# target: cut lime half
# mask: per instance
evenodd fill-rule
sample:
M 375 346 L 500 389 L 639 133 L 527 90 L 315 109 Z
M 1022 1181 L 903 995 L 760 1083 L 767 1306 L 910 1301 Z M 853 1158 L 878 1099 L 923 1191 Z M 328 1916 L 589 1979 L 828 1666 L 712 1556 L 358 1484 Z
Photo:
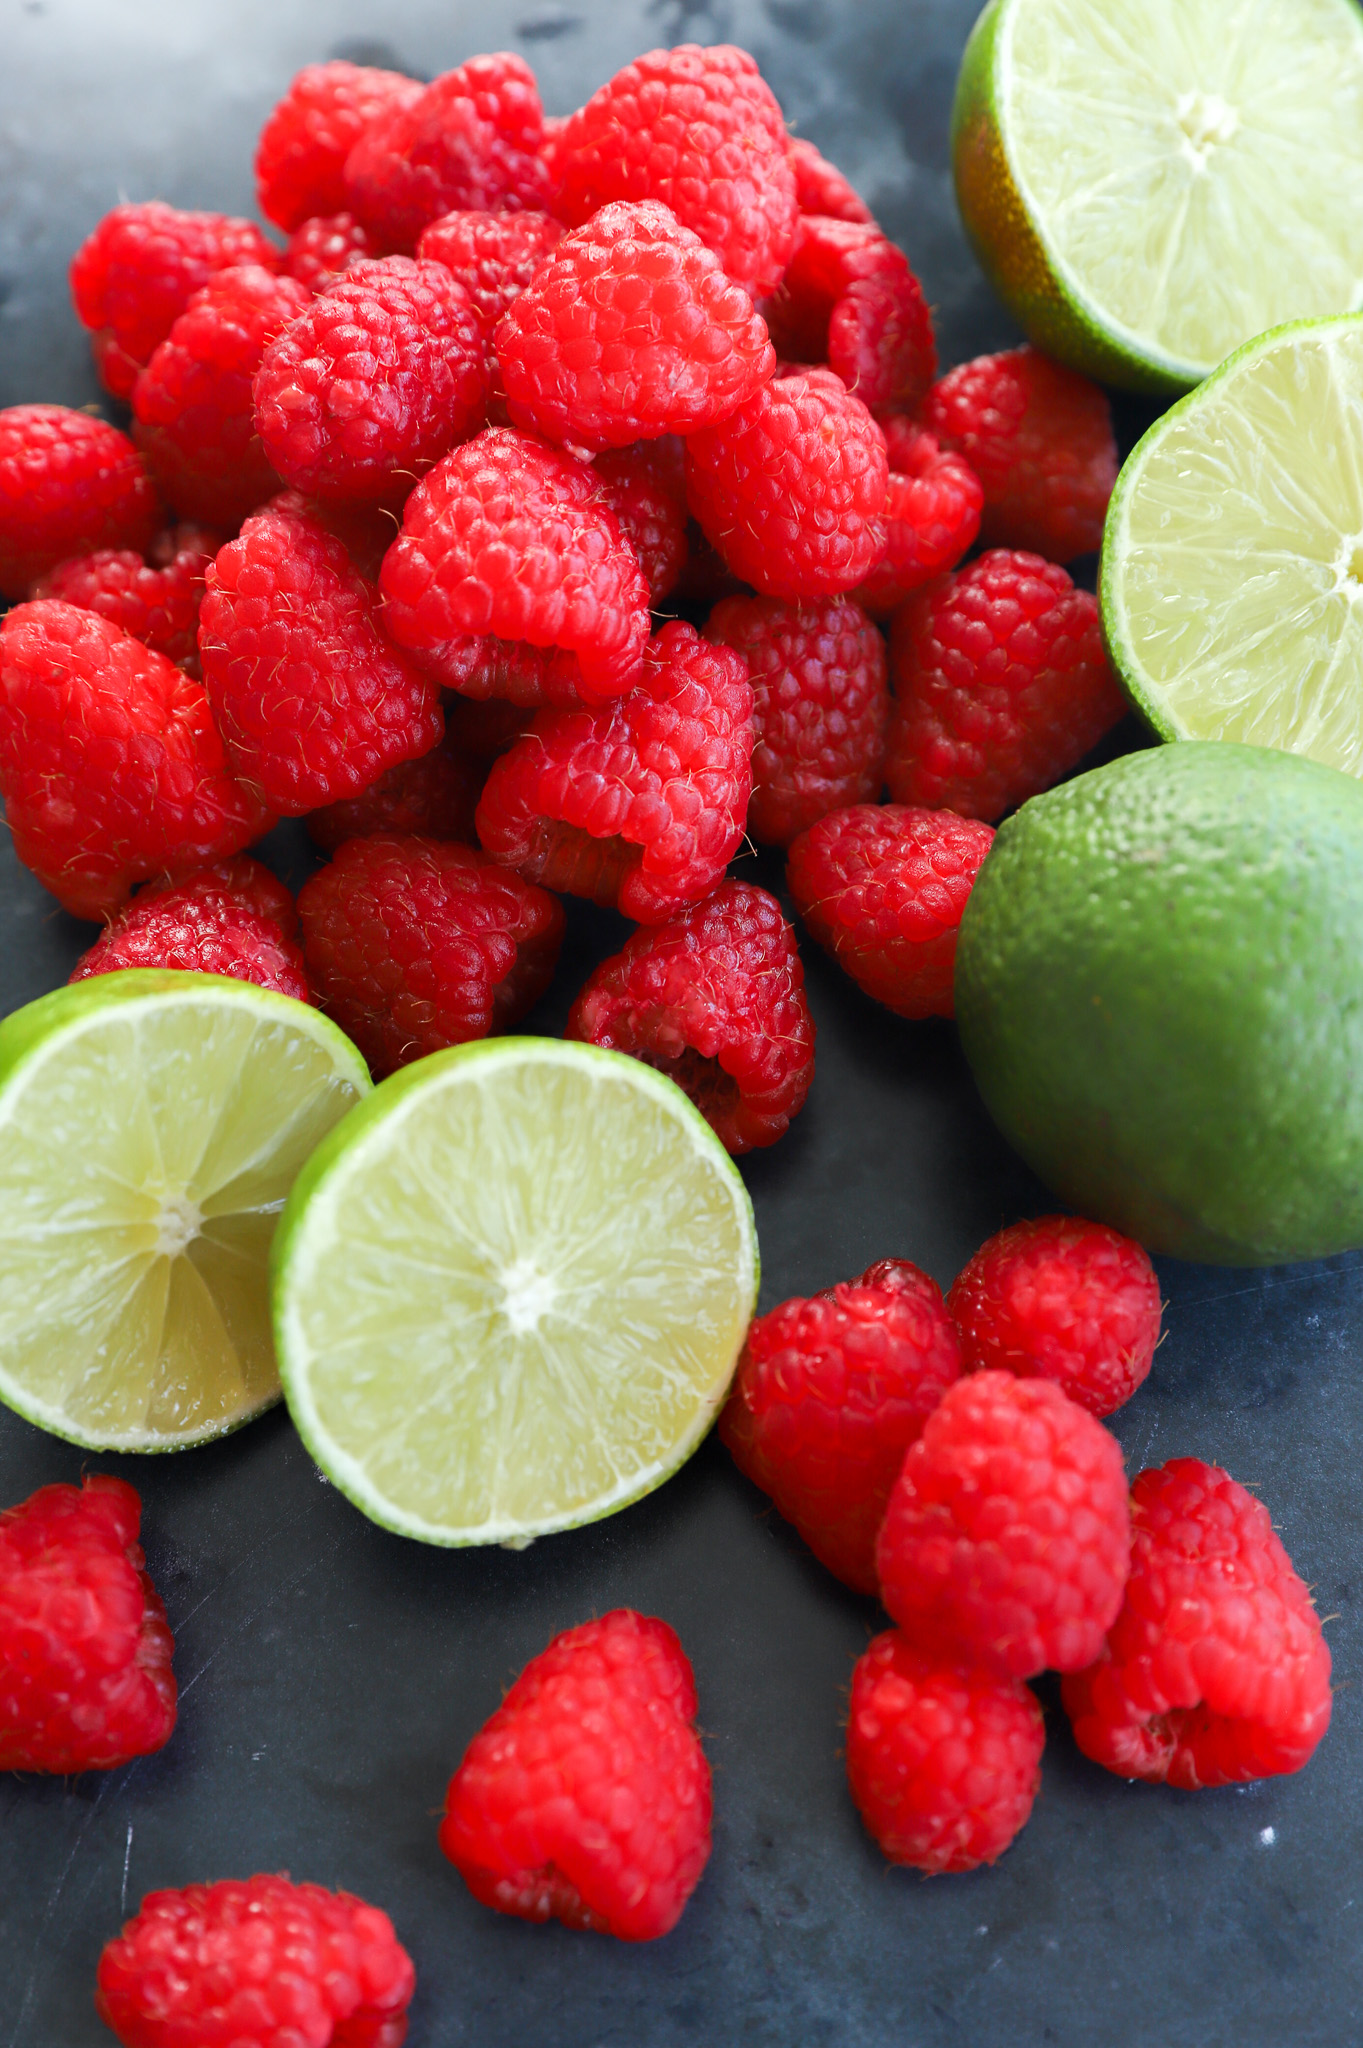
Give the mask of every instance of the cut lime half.
M 308 1153 L 370 1086 L 360 1054 L 335 1027 L 309 1006 L 239 980 L 189 973 L 136 970 L 92 977 L 39 999 L 0 1023 L 0 1398 L 35 1424 L 87 1447 L 126 1451 L 167 1450 L 200 1443 L 247 1421 L 278 1397 L 268 1300 L 268 1248 L 284 1199 Z
M 276 1340 L 290 1413 L 319 1466 L 371 1518 L 406 1535 L 449 1545 L 525 1541 L 606 1515 L 655 1488 L 694 1451 L 722 1402 L 755 1302 L 758 1257 L 751 1206 L 740 1175 L 708 1126 L 674 1083 L 633 1059 L 581 1044 L 513 1037 L 453 1049 L 419 1061 L 388 1080 L 335 1131 L 302 1173 L 284 1214 L 274 1252 Z

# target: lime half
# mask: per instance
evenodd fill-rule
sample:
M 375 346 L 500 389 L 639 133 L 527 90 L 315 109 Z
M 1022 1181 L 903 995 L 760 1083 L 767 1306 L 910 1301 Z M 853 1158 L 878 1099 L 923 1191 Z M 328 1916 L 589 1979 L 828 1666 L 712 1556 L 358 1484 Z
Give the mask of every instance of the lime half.
M 1129 458 L 1118 480 L 1105 528 L 1100 591 L 1104 627 L 1113 661 L 1134 701 L 1164 738 L 1233 740 L 1305 754 L 1353 775 L 1363 774 L 1363 317 L 1347 317 L 1281 328 L 1255 340 L 1155 424 Z
M 32 1422 L 85 1446 L 126 1451 L 167 1450 L 202 1442 L 247 1421 L 279 1396 L 269 1315 L 268 1248 L 287 1193 L 309 1152 L 370 1086 L 362 1060 L 350 1042 L 314 1008 L 242 981 L 200 974 L 135 970 L 90 978 L 33 1002 L 0 1023 L 0 1397 Z
M 1363 305 L 1363 14 L 1351 0 L 994 0 L 977 23 L 962 63 L 953 121 L 953 162 L 963 220 L 988 274 L 1034 342 L 1082 371 L 1119 385 L 1158 390 L 1185 390 L 1257 333 L 1287 320 L 1349 311 Z
M 674 1083 L 633 1059 L 580 1044 L 512 1037 L 454 1049 L 419 1061 L 388 1080 L 334 1132 L 302 1174 L 286 1209 L 274 1252 L 276 1339 L 290 1413 L 319 1466 L 374 1520 L 407 1535 L 442 1544 L 521 1543 L 607 1514 L 655 1488 L 695 1450 L 723 1399 L 755 1302 L 758 1257 L 751 1206 L 740 1175 L 706 1123 Z

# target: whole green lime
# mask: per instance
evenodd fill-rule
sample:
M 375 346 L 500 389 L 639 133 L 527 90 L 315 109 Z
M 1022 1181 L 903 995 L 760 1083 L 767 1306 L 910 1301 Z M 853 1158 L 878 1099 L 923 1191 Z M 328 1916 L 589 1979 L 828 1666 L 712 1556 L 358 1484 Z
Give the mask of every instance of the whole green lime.
M 1355 778 L 1299 755 L 1229 743 L 1184 743 L 1127 756 L 1034 799 L 1000 828 L 961 921 L 955 1001 L 963 1043 L 985 1102 L 1006 1137 L 1065 1202 L 1165 1253 L 1222 1264 L 1262 1264 L 1321 1257 L 1363 1244 L 1363 787 Z

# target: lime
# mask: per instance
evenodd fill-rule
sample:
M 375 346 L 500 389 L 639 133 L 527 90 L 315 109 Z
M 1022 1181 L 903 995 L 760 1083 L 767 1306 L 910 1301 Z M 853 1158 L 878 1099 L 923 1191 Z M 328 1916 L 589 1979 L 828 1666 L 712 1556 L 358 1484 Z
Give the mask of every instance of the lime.
M 1100 591 L 1105 634 L 1115 666 L 1133 700 L 1166 739 L 1228 739 L 1303 753 L 1352 774 L 1363 774 L 1363 457 L 1363 317 L 1346 316 L 1280 328 L 1250 343 L 1150 429 L 1121 471 L 1105 529 Z
M 1035 344 L 1080 370 L 1114 384 L 1158 391 L 1187 389 L 1251 337 L 1285 320 L 1349 311 L 1363 304 L 1363 17 L 1351 0 L 1034 0 L 991 0 L 966 46 L 953 115 L 953 155 L 958 199 L 967 230 L 993 283 Z
M 0 1398 L 40 1426 L 90 1448 L 148 1452 L 192 1445 L 234 1429 L 279 1397 L 269 1314 L 268 1254 L 278 1215 L 299 1168 L 322 1137 L 369 1088 L 367 1071 L 352 1044 L 312 1007 L 239 980 L 193 973 L 135 970 L 93 977 L 39 999 L 0 1023 Z
M 1034 799 L 1000 827 L 961 920 L 955 1001 L 963 1043 L 985 1102 L 1005 1135 L 1067 1204 L 1180 1258 L 1254 1265 L 1320 1257 L 1363 1244 L 1363 791 L 1356 780 L 1297 755 L 1227 743 L 1194 743 L 1131 754 Z
M 435 1053 L 388 1079 L 338 1127 L 302 1173 L 285 1212 L 274 1252 L 276 1340 L 292 1419 L 321 1467 L 368 1516 L 401 1533 L 444 1544 L 512 1543 L 607 1515 L 656 1487 L 694 1451 L 721 1405 L 754 1306 L 758 1260 L 751 1206 L 741 1177 L 709 1127 L 674 1083 L 637 1061 L 583 1044 L 510 1037 Z

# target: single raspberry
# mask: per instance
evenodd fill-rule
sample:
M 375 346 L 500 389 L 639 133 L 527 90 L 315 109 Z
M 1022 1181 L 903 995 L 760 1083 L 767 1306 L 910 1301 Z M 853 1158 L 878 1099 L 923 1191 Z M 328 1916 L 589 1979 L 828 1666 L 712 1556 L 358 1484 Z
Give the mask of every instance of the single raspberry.
M 425 226 L 453 210 L 542 210 L 549 191 L 549 175 L 539 155 L 544 117 L 533 72 L 519 55 L 500 53 L 475 58 L 434 80 L 416 99 L 371 122 L 353 146 L 345 165 L 346 204 L 392 249 L 411 249 Z
M 997 1861 L 1027 1821 L 1040 1786 L 1044 1728 L 1039 1704 L 1024 1684 L 940 1661 L 894 1628 L 875 1637 L 854 1668 L 847 1734 L 847 1769 L 852 1796 L 867 1827 L 890 1861 L 932 1874 L 967 1871 Z
M 560 183 L 553 210 L 570 225 L 579 226 L 610 201 L 660 201 L 718 257 L 729 278 L 755 296 L 774 290 L 787 264 L 798 218 L 794 173 L 788 156 L 785 124 L 778 105 L 750 53 L 725 44 L 707 48 L 689 44 L 645 54 L 621 70 L 569 119 L 555 150 Z
M 841 172 L 806 139 L 790 137 L 787 144 L 788 156 L 795 176 L 797 203 L 801 214 L 822 216 L 850 222 L 876 226 L 870 210 Z
M 1056 1381 L 1074 1402 L 1100 1418 L 1124 1404 L 1148 1376 L 1159 1336 L 1162 1300 L 1154 1267 L 1140 1245 L 1104 1225 L 1075 1217 L 1056 1215 L 1020 1222 L 996 1234 L 976 1253 L 954 1282 L 948 1304 L 961 1334 L 964 1370 L 1006 1370 L 1020 1377 L 1042 1377 Z
M 244 517 L 279 487 L 255 429 L 251 382 L 268 342 L 312 302 L 307 289 L 292 278 L 278 277 L 256 265 L 220 270 L 196 293 L 140 376 L 133 393 L 134 436 L 162 493 L 181 515 L 234 531 Z
M 111 1475 L 86 1475 L 81 1487 L 50 1483 L 19 1505 L 0 1512 L 0 1769 L 66 1774 L 114 1767 L 163 1748 L 175 1727 L 178 1697 L 172 1667 L 173 1642 L 164 1607 L 148 1575 L 138 1537 L 142 1503 L 132 1485 Z
M 41 600 L 12 608 L 0 625 L 0 784 L 16 852 L 67 910 L 80 917 L 103 919 L 125 901 L 135 883 L 152 876 L 179 877 L 238 852 L 274 822 L 257 796 L 232 779 L 203 685 L 111 622 L 69 604 Z
M 375 592 L 352 565 L 343 544 L 308 514 L 271 504 L 246 522 L 238 539 L 221 550 L 208 573 L 208 589 L 201 608 L 200 651 L 208 696 L 235 770 L 283 816 L 304 813 L 368 789 L 388 767 L 427 753 L 444 731 L 437 690 L 412 661 L 387 643 L 377 624 Z
M 107 549 L 65 560 L 36 581 L 31 592 L 34 599 L 56 599 L 100 614 L 181 666 L 197 663 L 197 625 L 207 566 L 222 544 L 222 537 L 208 528 L 180 523 L 152 540 L 148 559 L 131 550 Z
M 903 1017 L 954 1016 L 954 967 L 958 928 L 974 879 L 992 844 L 993 829 L 976 820 L 904 806 L 863 804 L 831 813 L 806 830 L 790 847 L 786 878 L 798 911 L 811 933 L 865 993 Z
M 958 571 L 923 587 L 895 615 L 890 641 L 894 699 L 885 775 L 895 800 L 989 820 L 1051 785 L 1073 768 L 1127 710 L 1106 658 L 1095 597 L 1074 587 L 1067 571 L 1034 555 L 993 549 Z
M 1262 1503 L 1221 1469 L 1196 1459 L 1180 1458 L 1139 1474 L 1131 1490 L 1132 1564 L 1126 1599 L 1097 1661 L 1064 1680 L 1062 1695 L 1080 1750 L 1115 1773 L 1192 1790 L 1296 1771 L 1309 1761 L 1331 1717 L 1330 1654 L 1307 1587 L 1296 1573 Z
M 795 361 L 826 363 L 867 406 L 913 412 L 926 396 L 936 372 L 937 360 L 931 315 L 920 286 L 902 251 L 874 225 L 807 215 L 800 220 L 791 259 L 779 292 L 766 308 L 776 348 Z
M 891 1492 L 875 1551 L 882 1598 L 892 1617 L 921 1647 L 1019 1680 L 1048 1668 L 1071 1672 L 1093 1662 L 1122 1603 L 1131 1543 L 1122 1451 L 1112 1434 L 1050 1381 L 982 1371 L 961 1379 L 949 1390 L 908 1452 Z
M 564 234 L 563 225 L 546 213 L 528 211 L 503 215 L 477 210 L 453 210 L 424 228 L 417 245 L 418 258 L 443 264 L 466 290 L 486 334 L 490 338 L 500 319 L 531 282 Z
M 563 239 L 496 329 L 496 347 L 512 420 L 555 441 L 596 450 L 668 433 L 684 434 L 729 415 L 773 375 L 776 359 L 763 322 L 746 291 L 730 281 L 713 252 L 659 202 L 648 200 L 607 205 Z
M 314 293 L 323 290 L 353 262 L 379 256 L 383 253 L 368 230 L 350 213 L 342 211 L 331 215 L 311 216 L 301 222 L 291 236 L 284 258 L 283 270 Z
M 140 457 L 127 437 L 100 419 L 56 405 L 22 405 L 0 410 L 0 599 L 19 600 L 27 595 L 32 582 L 71 556 L 108 548 L 142 549 L 149 544 L 157 526 L 156 494 Z
M 923 410 L 924 426 L 967 459 L 984 487 L 983 537 L 992 545 L 1029 550 L 1061 562 L 1098 549 L 1118 466 L 1109 401 L 1100 387 L 1028 346 L 960 364 L 934 387 Z
M 892 1259 L 811 1299 L 792 1298 L 752 1322 L 720 1423 L 719 1435 L 742 1472 L 769 1495 L 823 1565 L 859 1593 L 876 1592 L 875 1543 L 885 1506 L 909 1445 L 921 1434 L 925 1421 L 959 1374 L 959 1341 L 937 1284 L 910 1262 Z
M 962 456 L 943 451 L 934 436 L 911 428 L 907 445 L 902 433 L 886 439 L 890 468 L 883 522 L 887 543 L 885 555 L 854 594 L 875 618 L 886 619 L 917 587 L 954 567 L 973 543 L 979 531 L 983 494 L 982 486 Z
M 262 1874 L 243 1881 L 231 1880 L 151 1893 L 100 1956 L 95 2003 L 100 2016 L 126 2048 L 298 2048 L 399 2048 L 406 2035 L 406 2012 L 415 1984 L 415 1971 L 386 1914 L 345 1892 Z
M 734 648 L 746 659 L 754 693 L 753 795 L 746 823 L 759 844 L 785 846 L 814 821 L 841 806 L 875 798 L 880 791 L 890 706 L 884 640 L 859 605 L 840 597 L 799 606 L 774 597 L 733 598 L 720 602 L 706 623 L 706 637 Z
M 424 90 L 419 82 L 394 72 L 336 60 L 303 67 L 262 127 L 255 154 L 257 200 L 264 216 L 291 234 L 312 216 L 338 214 L 346 207 L 345 161 L 369 125 L 417 101 Z
M 129 362 L 141 370 L 194 296 L 219 269 L 251 264 L 273 271 L 279 265 L 279 252 L 250 220 L 208 212 L 186 212 L 159 201 L 119 205 L 103 217 L 77 251 L 70 267 L 70 286 L 78 317 L 97 343 L 96 358 L 112 356 L 120 371 L 105 383 L 116 397 L 130 397 L 132 386 L 122 366 Z
M 648 586 L 650 606 L 656 610 L 675 590 L 688 560 L 687 513 L 683 481 L 671 474 L 667 461 L 658 457 L 658 441 L 643 441 L 598 455 L 593 464 L 603 498 L 617 519 L 623 536 L 635 553 Z
M 541 710 L 528 733 L 494 763 L 475 817 L 481 844 L 497 858 L 543 886 L 593 898 L 645 924 L 660 924 L 713 890 L 741 842 L 751 788 L 752 694 L 741 655 L 705 644 L 690 626 L 673 620 L 649 642 L 638 685 L 629 695 L 600 710 Z
M 674 1632 L 664 1621 L 621 1608 L 558 1635 L 525 1668 L 468 1748 L 449 1785 L 439 1844 L 476 1898 L 498 1910 L 537 1922 L 556 1917 L 570 1927 L 602 1931 L 633 1942 L 657 1938 L 674 1927 L 709 1858 L 711 1805 L 710 1771 L 695 1730 L 697 1700 L 692 1669 Z
M 266 347 L 253 382 L 256 428 L 268 460 L 288 483 L 327 502 L 401 505 L 417 477 L 484 422 L 489 385 L 483 332 L 466 293 L 441 264 L 393 257 L 353 264 Z
M 72 982 L 126 968 L 140 967 L 205 972 L 246 980 L 307 1003 L 311 998 L 302 951 L 289 933 L 296 917 L 289 893 L 258 863 L 243 859 L 198 874 L 178 885 L 143 888 L 76 966 L 68 980 Z M 287 925 L 260 905 L 281 893 L 287 905 Z M 233 870 L 242 875 L 238 887 Z
M 732 570 L 766 594 L 799 600 L 834 595 L 861 583 L 884 552 L 883 515 L 888 474 L 884 440 L 863 404 L 830 372 L 817 371 L 773 380 L 725 420 L 686 437 L 686 478 L 689 507 Z
M 447 728 L 445 740 L 419 759 L 404 761 L 385 771 L 367 790 L 309 813 L 305 820 L 310 839 L 325 852 L 334 853 L 346 840 L 382 833 L 416 834 L 431 838 L 475 842 L 474 811 L 486 774 L 486 766 L 471 753 L 453 744 Z
M 415 489 L 404 507 L 402 531 L 385 558 L 381 578 L 387 632 L 400 644 L 454 680 L 476 667 L 484 635 L 563 650 L 580 664 L 580 694 L 598 703 L 632 687 L 648 636 L 648 591 L 638 564 L 601 494 L 591 465 L 516 430 L 490 429 L 445 457 Z

